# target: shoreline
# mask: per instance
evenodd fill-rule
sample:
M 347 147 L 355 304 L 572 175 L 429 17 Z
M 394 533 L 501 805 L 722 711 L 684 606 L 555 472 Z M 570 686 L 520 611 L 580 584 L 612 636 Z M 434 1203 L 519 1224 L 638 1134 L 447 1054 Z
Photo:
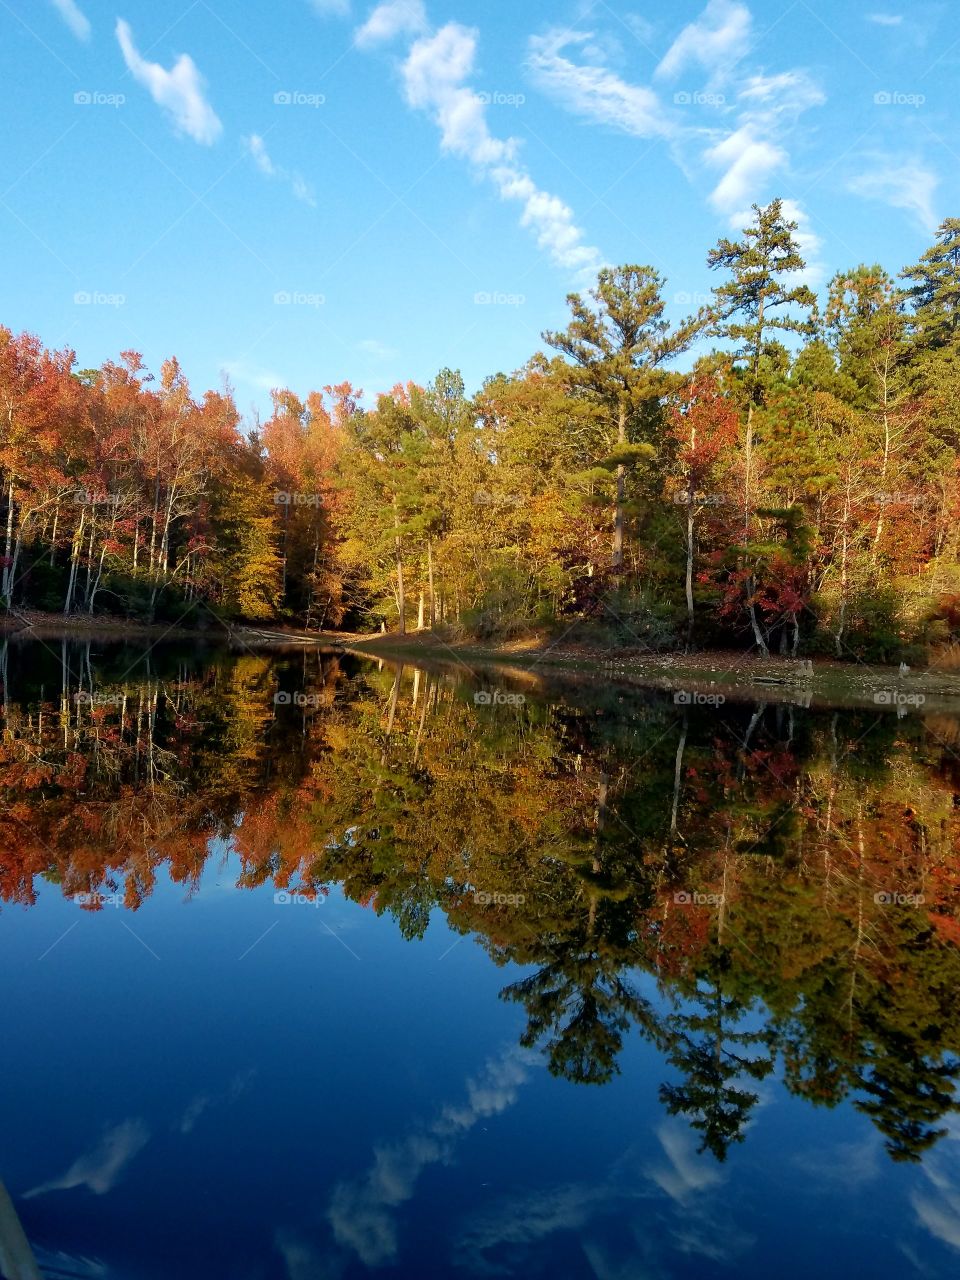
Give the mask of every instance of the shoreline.
M 825 659 L 813 660 L 812 671 L 804 670 L 805 659 L 714 651 L 655 653 L 636 648 L 619 648 L 538 637 L 509 642 L 445 639 L 429 631 L 406 633 L 308 632 L 298 628 L 223 624 L 200 628 L 136 621 L 108 615 L 65 617 L 35 610 L 0 616 L 0 636 L 6 639 L 168 640 L 245 648 L 319 648 L 398 663 L 404 659 L 456 667 L 479 665 L 515 680 L 561 679 L 586 680 L 666 691 L 690 690 L 691 694 L 799 705 L 875 706 L 878 710 L 937 711 L 960 712 L 960 673 L 917 668 L 902 676 L 898 667 Z M 890 694 L 889 702 L 878 701 L 875 694 Z
M 191 627 L 176 623 L 148 622 L 111 615 L 63 615 L 32 610 L 0 615 L 0 636 L 10 639 L 49 638 L 85 638 L 114 639 L 118 641 L 150 638 L 247 645 L 267 646 L 288 644 L 339 648 L 348 640 L 353 643 L 365 637 L 329 632 L 308 632 L 301 629 L 219 623 L 211 616 L 209 626 Z
M 343 638 L 347 651 L 394 661 L 420 659 L 453 666 L 474 663 L 499 669 L 505 676 L 519 677 L 548 674 L 672 692 L 687 690 L 693 694 L 722 694 L 727 698 L 789 703 L 795 705 L 826 705 L 875 707 L 879 711 L 960 711 L 960 674 L 927 669 L 912 669 L 902 676 L 899 667 L 814 658 L 812 674 L 804 670 L 805 659 L 713 651 L 653 654 L 640 650 L 559 641 L 486 644 L 479 642 L 444 641 L 426 632 L 403 636 L 379 633 L 357 640 Z M 876 695 L 890 694 L 889 701 L 877 700 Z

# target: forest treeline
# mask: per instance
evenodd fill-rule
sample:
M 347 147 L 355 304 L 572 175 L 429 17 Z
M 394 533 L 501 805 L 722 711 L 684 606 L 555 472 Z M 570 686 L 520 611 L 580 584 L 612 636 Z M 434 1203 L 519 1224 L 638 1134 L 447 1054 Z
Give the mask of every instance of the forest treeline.
M 192 894 L 229 848 L 238 886 L 321 895 L 336 892 L 393 921 L 412 942 L 440 915 L 505 969 L 502 997 L 523 1012 L 522 1044 L 541 1051 L 552 1073 L 579 1084 L 601 1085 L 617 1075 L 622 1049 L 634 1032 L 654 1043 L 664 1061 L 663 1105 L 688 1121 L 717 1159 L 742 1138 L 761 1095 L 756 1083 L 780 1071 L 788 1091 L 822 1107 L 849 1099 L 876 1124 L 893 1159 L 914 1161 L 948 1131 L 957 1110 L 960 1073 L 960 905 L 957 722 L 954 717 L 813 713 L 785 706 L 679 709 L 668 696 L 592 684 L 508 705 L 477 705 L 474 683 L 416 669 L 363 667 L 315 650 L 286 657 L 248 652 L 205 662 L 153 650 L 132 676 L 129 652 L 22 651 L 4 641 L 5 736 L 0 747 L 0 903 L 26 905 L 62 895 L 80 911 L 139 908 L 158 886 L 170 881 Z
M 469 399 L 459 373 L 444 368 L 429 386 L 399 385 L 367 409 L 348 382 L 305 396 L 278 388 L 267 421 L 243 422 L 229 386 L 196 397 L 174 358 L 154 378 L 134 351 L 95 370 L 78 370 L 72 351 L 48 351 L 36 337 L 0 329 L 0 504 L 3 607 L 212 624 L 214 619 L 274 620 L 312 628 L 441 628 L 483 637 L 581 625 L 583 637 L 655 649 L 697 646 L 884 660 L 952 653 L 960 638 L 960 391 L 960 219 L 946 220 L 921 260 L 894 276 L 875 263 L 837 273 L 820 298 L 806 285 L 795 225 L 775 201 L 755 211 L 740 240 L 721 239 L 706 257 L 716 280 L 710 304 L 676 325 L 668 319 L 663 277 L 648 265 L 604 269 L 590 292 L 570 295 L 568 328 L 543 334 L 545 347 L 517 372 L 493 376 Z

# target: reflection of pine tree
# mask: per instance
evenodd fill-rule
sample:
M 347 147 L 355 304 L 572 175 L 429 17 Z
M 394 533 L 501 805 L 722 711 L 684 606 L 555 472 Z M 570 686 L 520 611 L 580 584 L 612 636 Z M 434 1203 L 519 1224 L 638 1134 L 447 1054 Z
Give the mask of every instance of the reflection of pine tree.
M 751 1005 L 724 991 L 724 975 L 729 966 L 728 952 L 714 951 L 707 976 L 698 982 L 691 996 L 698 1010 L 673 1014 L 666 1027 L 667 1058 L 685 1077 L 680 1084 L 663 1084 L 659 1094 L 671 1115 L 684 1114 L 702 1135 L 700 1152 L 709 1149 L 719 1162 L 725 1159 L 730 1144 L 743 1140 L 746 1123 L 759 1094 L 738 1086 L 743 1077 L 760 1081 L 773 1070 L 772 1033 L 767 1027 L 757 1031 L 734 1030 Z M 760 1057 L 749 1052 L 760 1046 Z
M 892 1031 L 889 1027 L 883 1029 L 885 1039 L 871 1048 L 869 1061 L 858 1068 L 858 1085 L 868 1097 L 855 1103 L 857 1109 L 869 1116 L 886 1140 L 886 1149 L 893 1160 L 903 1162 L 920 1160 L 923 1153 L 949 1132 L 946 1127 L 935 1127 L 948 1113 L 957 1110 L 954 1081 L 960 1067 L 960 1059 L 953 1058 L 937 1063 L 924 1056 L 917 1044 L 905 1035 Z
M 532 975 L 505 988 L 501 997 L 524 1005 L 529 1019 L 520 1044 L 530 1049 L 547 1037 L 545 1051 L 551 1073 L 576 1083 L 605 1084 L 618 1072 L 617 1058 L 632 1020 L 647 1028 L 655 1027 L 655 1014 L 649 1003 L 638 995 L 622 975 L 619 962 L 594 951 L 585 951 L 557 941 L 551 949 L 556 957 Z

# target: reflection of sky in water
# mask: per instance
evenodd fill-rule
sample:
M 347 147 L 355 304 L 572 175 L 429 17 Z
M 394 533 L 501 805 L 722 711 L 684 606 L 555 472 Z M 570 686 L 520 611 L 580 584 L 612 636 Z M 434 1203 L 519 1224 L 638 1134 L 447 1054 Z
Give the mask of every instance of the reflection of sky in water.
M 662 1110 L 657 1089 L 669 1072 L 656 1050 L 634 1033 L 626 1042 L 619 1077 L 598 1089 L 552 1079 L 537 1054 L 517 1048 L 523 1012 L 497 995 L 518 971 L 496 968 L 471 939 L 458 944 L 438 918 L 422 943 L 403 943 L 393 922 L 345 901 L 336 888 L 320 907 L 275 905 L 272 889 L 232 892 L 238 868 L 213 857 L 195 898 L 164 881 L 134 916 L 122 910 L 83 913 L 51 886 L 32 910 L 3 910 L 0 959 L 5 979 L 2 1174 L 46 1275 L 192 1280 L 344 1280 L 378 1271 L 391 1276 L 653 1277 L 858 1275 L 947 1277 L 955 1274 L 960 1248 L 960 1126 L 917 1166 L 892 1164 L 870 1122 L 845 1105 L 831 1112 L 789 1097 L 772 1078 L 762 1082 L 746 1139 L 722 1164 L 697 1153 L 697 1134 Z M 645 997 L 658 999 L 652 979 L 637 977 Z

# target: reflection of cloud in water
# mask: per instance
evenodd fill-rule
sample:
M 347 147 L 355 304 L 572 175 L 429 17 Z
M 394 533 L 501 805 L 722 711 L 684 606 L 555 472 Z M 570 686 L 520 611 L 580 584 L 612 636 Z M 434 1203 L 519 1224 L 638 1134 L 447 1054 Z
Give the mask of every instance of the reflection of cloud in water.
M 913 1190 L 910 1199 L 920 1224 L 939 1240 L 953 1249 L 960 1251 L 960 1191 L 956 1188 L 960 1175 L 960 1120 L 951 1116 L 948 1122 L 949 1136 L 940 1149 L 928 1155 L 921 1169 L 933 1187 L 932 1191 Z
M 719 1185 L 724 1179 L 719 1169 L 697 1155 L 693 1137 L 688 1129 L 665 1124 L 657 1130 L 657 1136 L 670 1165 L 659 1164 L 647 1170 L 648 1176 L 675 1202 L 685 1205 L 690 1198 L 706 1189 Z
M 480 1119 L 498 1114 L 515 1102 L 518 1088 L 528 1077 L 528 1065 L 515 1049 L 510 1049 L 499 1059 L 489 1063 L 480 1077 L 467 1083 L 467 1102 L 463 1107 L 446 1106 L 435 1121 L 402 1141 L 376 1149 L 372 1168 L 364 1178 L 339 1183 L 334 1189 L 327 1214 L 337 1243 L 353 1250 L 367 1267 L 386 1265 L 396 1257 L 398 1246 L 394 1208 L 412 1198 L 418 1178 L 426 1166 L 450 1160 L 458 1140 Z
M 799 1152 L 792 1159 L 793 1164 L 812 1179 L 811 1188 L 826 1193 L 833 1194 L 835 1189 L 832 1184 L 859 1185 L 876 1180 L 881 1174 L 883 1167 L 882 1137 L 872 1129 L 860 1142 L 843 1142 L 818 1149 Z
M 567 1232 L 585 1227 L 596 1213 L 608 1209 L 615 1212 L 620 1198 L 640 1193 L 614 1192 L 606 1183 L 593 1187 L 571 1184 L 552 1188 L 518 1198 L 512 1197 L 469 1217 L 465 1228 L 458 1233 L 457 1258 L 473 1272 L 496 1274 L 502 1270 L 486 1256 L 489 1252 L 498 1247 L 530 1245 L 559 1231 Z
M 325 1257 L 312 1245 L 304 1240 L 295 1232 L 285 1228 L 277 1231 L 275 1238 L 276 1247 L 282 1258 L 286 1269 L 287 1280 L 339 1280 L 345 1269 L 345 1260 L 331 1250 Z
M 511 1248 L 513 1264 L 517 1263 L 517 1251 L 559 1233 L 577 1232 L 579 1248 L 598 1280 L 635 1280 L 676 1274 L 663 1264 L 670 1252 L 698 1256 L 725 1263 L 749 1250 L 755 1240 L 734 1225 L 730 1211 L 711 1202 L 710 1194 L 724 1183 L 725 1177 L 716 1166 L 697 1155 L 693 1137 L 685 1127 L 663 1124 L 656 1135 L 667 1159 L 636 1170 L 628 1156 L 618 1162 L 599 1184 L 565 1184 L 521 1197 L 505 1197 L 497 1204 L 469 1215 L 458 1235 L 457 1260 L 475 1274 L 508 1274 L 491 1255 L 495 1249 Z M 642 1217 L 628 1216 L 630 1209 L 643 1203 L 647 1206 Z M 669 1197 L 666 1205 L 651 1187 L 651 1182 Z
M 149 1131 L 141 1120 L 130 1119 L 108 1130 L 97 1147 L 90 1153 L 80 1156 L 64 1174 L 24 1193 L 27 1199 L 56 1190 L 67 1190 L 86 1185 L 95 1194 L 101 1195 L 110 1191 L 125 1166 L 148 1142 Z
M 104 1263 L 78 1255 L 69 1255 L 61 1251 L 46 1251 L 39 1247 L 35 1250 L 37 1263 L 45 1277 L 68 1277 L 72 1280 L 95 1280 L 109 1275 L 109 1269 Z
M 196 1095 L 188 1104 L 179 1122 L 178 1129 L 183 1134 L 189 1134 L 202 1114 L 210 1107 L 220 1105 L 228 1105 L 237 1101 L 249 1088 L 257 1073 L 256 1068 L 251 1068 L 234 1076 L 226 1090 L 219 1093 L 210 1094 L 204 1093 Z

